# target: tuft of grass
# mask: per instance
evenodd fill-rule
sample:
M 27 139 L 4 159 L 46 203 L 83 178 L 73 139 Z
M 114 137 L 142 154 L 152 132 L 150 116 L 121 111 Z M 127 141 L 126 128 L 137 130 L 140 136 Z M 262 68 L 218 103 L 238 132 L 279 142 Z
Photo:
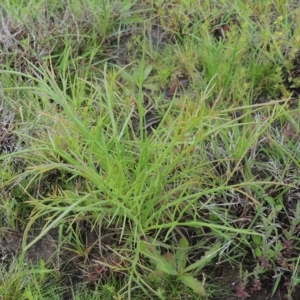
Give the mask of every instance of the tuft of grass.
M 0 294 L 9 299 L 59 298 L 68 295 L 75 299 L 138 299 L 147 297 L 153 299 L 213 299 L 223 293 L 215 284 L 215 265 L 231 264 L 241 271 L 233 280 L 237 297 L 244 299 L 265 287 L 273 280 L 272 295 L 285 287 L 290 298 L 298 287 L 299 240 L 298 236 L 299 142 L 299 134 L 297 26 L 299 10 L 279 0 L 256 3 L 204 1 L 201 12 L 196 1 L 172 2 L 82 1 L 69 3 L 38 1 L 5 1 L 0 8 L 0 85 L 1 108 L 0 115 L 1 169 L 0 173 L 1 197 L 0 208 L 2 235 L 8 241 L 14 229 L 21 237 L 20 264 L 9 261 L 0 281 Z M 47 235 L 52 237 L 57 250 L 45 263 L 41 255 L 39 266 L 32 264 L 32 250 L 43 245 Z M 0 246 L 1 257 L 5 257 L 6 246 Z M 69 259 L 61 259 L 65 250 Z

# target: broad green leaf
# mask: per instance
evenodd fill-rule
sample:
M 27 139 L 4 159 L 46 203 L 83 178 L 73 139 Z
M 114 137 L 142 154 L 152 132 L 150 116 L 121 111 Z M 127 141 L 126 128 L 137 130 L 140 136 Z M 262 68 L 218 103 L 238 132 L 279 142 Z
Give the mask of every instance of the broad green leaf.
M 171 275 L 178 275 L 178 272 L 173 268 L 171 263 L 170 263 L 164 259 L 163 258 L 159 261 L 158 261 L 156 266 L 157 270 L 163 271 L 163 272 L 168 274 Z
M 155 265 L 156 269 L 164 272 L 170 275 L 177 275 L 178 273 L 173 267 L 173 261 L 169 261 L 164 257 L 161 255 L 159 251 L 157 251 L 155 247 L 147 243 L 142 242 L 141 252 L 145 255 L 150 258 L 151 262 Z
M 144 82 L 143 87 L 151 91 L 160 91 L 161 89 L 160 85 L 159 84 L 151 83 L 145 83 Z
M 160 288 L 158 288 L 157 293 L 160 300 L 165 300 L 166 299 L 164 295 L 165 292 L 164 289 Z
M 157 283 L 161 283 L 163 281 L 165 274 L 163 271 L 159 270 L 155 270 L 151 272 L 148 276 L 149 280 L 151 280 L 153 282 Z
M 210 250 L 206 251 L 203 257 L 199 260 L 184 269 L 184 273 L 185 273 L 189 272 L 198 268 L 202 268 L 206 266 L 217 254 L 221 246 L 221 245 L 220 241 L 219 243 L 216 243 Z
M 188 253 L 187 255 L 187 249 L 189 245 L 187 238 L 181 238 L 179 241 L 179 247 L 175 255 L 175 260 L 177 265 L 177 269 L 179 273 L 183 271 L 186 265 Z
M 261 236 L 253 236 L 251 237 L 255 244 L 259 246 L 263 245 L 262 244 L 262 240 Z
M 185 249 L 189 247 L 189 244 L 187 239 L 183 237 L 183 239 L 182 237 L 179 241 L 179 247 L 183 249 Z
M 186 286 L 190 288 L 195 292 L 200 295 L 205 295 L 205 290 L 203 284 L 195 278 L 193 276 L 189 275 L 185 275 L 180 278 L 180 281 Z
M 152 70 L 152 65 L 150 65 L 146 67 L 143 74 L 143 79 L 146 80 L 151 72 Z
M 254 251 L 255 255 L 258 257 L 262 256 L 262 252 L 260 247 L 256 247 Z
M 275 202 L 273 198 L 269 196 L 265 197 L 265 199 L 268 203 L 269 205 L 270 203 L 271 207 L 274 207 L 275 206 Z
M 122 69 L 120 73 L 121 77 L 126 81 L 133 83 L 135 83 L 135 78 L 130 74 L 123 69 Z
M 162 260 L 162 257 L 159 252 L 160 251 L 157 251 L 156 247 L 145 242 L 141 242 L 141 253 L 145 255 L 150 259 L 151 263 L 155 265 L 156 267 L 158 260 L 159 262 L 161 258 Z
M 270 249 L 269 248 L 266 252 L 269 258 L 274 258 L 275 257 L 275 253 L 274 250 Z

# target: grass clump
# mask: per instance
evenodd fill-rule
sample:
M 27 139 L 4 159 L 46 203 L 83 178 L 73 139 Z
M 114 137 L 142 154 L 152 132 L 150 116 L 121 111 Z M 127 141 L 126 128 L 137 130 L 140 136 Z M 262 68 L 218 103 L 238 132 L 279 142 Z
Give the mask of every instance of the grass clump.
M 5 299 L 62 299 L 67 296 L 76 299 L 138 299 L 147 297 L 153 299 L 236 299 L 258 297 L 259 292 L 276 297 L 277 293 L 285 293 L 291 300 L 298 287 L 298 239 L 299 137 L 297 51 L 296 28 L 298 11 L 291 2 L 285 5 L 280 1 L 265 1 L 259 4 L 204 2 L 201 13 L 195 1 L 162 3 L 145 3 L 80 1 L 69 3 L 38 1 L 20 3 L 8 2 L 1 6 L 0 58 L 1 106 L 0 116 L 1 166 L 1 245 L 0 252 L 4 262 L 0 290 Z

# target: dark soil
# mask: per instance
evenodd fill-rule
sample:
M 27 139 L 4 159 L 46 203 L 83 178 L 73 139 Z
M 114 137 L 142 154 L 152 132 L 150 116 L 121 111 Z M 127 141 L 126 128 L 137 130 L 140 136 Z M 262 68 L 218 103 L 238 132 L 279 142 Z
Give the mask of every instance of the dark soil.
M 85 242 L 86 255 L 82 256 L 76 255 L 75 249 L 69 244 L 62 244 L 58 250 L 58 233 L 54 230 L 50 230 L 48 234 L 42 238 L 27 251 L 25 261 L 38 264 L 40 260 L 44 260 L 49 267 L 57 267 L 61 273 L 61 285 L 65 291 L 64 299 L 71 299 L 69 287 L 84 283 L 92 284 L 104 280 L 106 276 L 110 276 L 110 270 L 91 264 L 91 261 L 96 258 L 98 260 L 107 261 L 112 254 L 105 250 L 105 244 L 100 252 L 99 249 L 99 238 L 97 234 L 90 231 L 83 230 L 82 237 Z M 210 279 L 212 277 L 212 283 L 218 286 L 224 295 L 213 299 L 215 300 L 239 300 L 244 298 L 237 296 L 237 291 L 241 281 L 239 267 L 227 263 L 217 265 L 214 269 L 210 267 L 205 271 Z M 8 265 L 21 253 L 22 247 L 23 231 L 6 231 L 2 230 L 0 237 L 0 252 L 1 264 Z M 258 300 L 281 300 L 286 299 L 287 293 L 286 288 L 281 284 L 274 295 L 272 295 L 273 285 L 272 278 L 268 278 L 262 282 L 261 289 L 257 291 L 253 291 L 253 283 L 247 281 L 245 291 L 250 296 L 243 299 Z M 39 234 L 40 230 L 36 229 L 31 231 L 28 240 L 29 243 Z M 293 299 L 297 300 L 300 292 L 300 287 L 296 287 Z M 247 270 L 247 265 L 243 263 L 243 271 Z M 106 243 L 110 243 L 108 239 L 105 239 Z

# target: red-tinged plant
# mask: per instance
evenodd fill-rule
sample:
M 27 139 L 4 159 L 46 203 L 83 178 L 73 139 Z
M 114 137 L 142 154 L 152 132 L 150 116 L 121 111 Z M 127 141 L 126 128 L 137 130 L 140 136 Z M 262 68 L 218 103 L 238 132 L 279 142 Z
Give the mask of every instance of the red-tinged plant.
M 237 297 L 240 299 L 245 299 L 247 298 L 251 296 L 245 291 L 245 286 L 241 283 L 240 283 L 237 288 L 236 293 Z

